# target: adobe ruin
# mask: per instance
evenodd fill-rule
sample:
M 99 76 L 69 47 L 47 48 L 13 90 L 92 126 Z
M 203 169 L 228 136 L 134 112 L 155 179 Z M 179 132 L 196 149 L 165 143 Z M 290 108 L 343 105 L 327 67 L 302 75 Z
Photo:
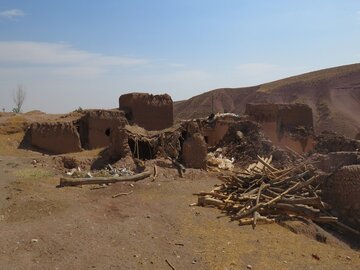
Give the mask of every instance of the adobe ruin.
M 27 132 L 29 133 L 29 141 L 31 145 L 41 150 L 54 154 L 61 154 L 81 151 L 82 149 L 80 141 L 80 136 L 75 126 L 72 122 L 57 122 L 53 123 L 33 123 L 29 128 Z
M 125 112 L 126 117 L 130 124 L 135 124 L 148 130 L 160 130 L 171 127 L 173 124 L 173 102 L 171 98 L 168 94 L 159 95 L 155 95 L 144 93 L 128 93 L 130 94 L 121 95 L 119 99 L 119 108 Z
M 203 122 L 202 132 L 205 138 L 206 143 L 210 146 L 216 146 L 224 137 L 228 131 L 230 126 L 234 124 L 241 119 L 240 118 L 240 117 L 234 114 L 228 113 L 225 113 L 221 114 L 211 115 L 207 120 Z
M 360 204 L 359 200 L 360 188 L 360 181 L 358 181 L 358 177 L 360 174 L 360 165 L 354 165 L 342 166 L 324 185 L 323 189 L 324 191 L 323 197 L 325 201 L 331 205 L 332 210 L 339 218 L 342 221 L 357 229 L 360 229 Z
M 304 153 L 312 150 L 314 145 L 313 132 L 313 119 L 312 110 L 308 105 L 296 103 L 294 104 L 274 104 L 266 103 L 264 104 L 247 104 L 246 107 L 245 114 L 249 115 L 251 119 L 261 124 L 264 133 L 275 145 L 288 147 L 299 153 Z
M 352 166 L 360 163 L 359 156 L 357 152 L 360 147 L 359 141 L 345 138 L 336 134 L 323 134 L 315 138 L 313 132 L 313 121 L 311 108 L 302 104 L 248 104 L 246 108 L 246 115 L 240 116 L 230 113 L 223 113 L 213 114 L 206 118 L 184 120 L 177 124 L 173 125 L 172 100 L 167 94 L 162 96 L 135 93 L 120 96 L 120 110 L 85 110 L 75 117 L 64 116 L 62 120 L 52 123 L 33 123 L 28 130 L 31 145 L 50 154 L 61 154 L 80 151 L 87 149 L 103 148 L 99 156 L 92 164 L 92 168 L 101 168 L 126 157 L 131 157 L 135 160 L 149 160 L 159 158 L 165 158 L 183 165 L 187 168 L 208 169 L 207 156 L 209 151 L 219 151 L 221 158 L 226 158 L 236 165 L 246 166 L 261 156 L 271 156 L 273 164 L 283 168 L 295 160 L 293 154 L 276 146 L 286 146 L 299 153 L 304 153 L 313 149 L 312 141 L 317 140 L 317 145 L 314 150 L 322 159 L 317 167 L 326 172 L 331 172 L 340 163 Z M 351 175 L 351 170 L 359 171 L 358 167 L 351 169 L 343 167 L 331 180 L 324 189 L 324 200 L 331 205 L 333 210 L 338 212 L 340 218 L 346 223 L 356 227 L 360 224 L 360 216 L 357 201 L 352 197 L 354 189 L 358 193 L 359 186 Z M 348 205 L 344 202 L 349 198 L 350 208 L 355 214 L 351 216 Z M 346 153 L 337 151 L 353 151 Z
M 110 143 L 110 135 L 113 130 L 118 127 L 122 128 L 128 123 L 123 112 L 116 110 L 85 110 L 83 113 L 74 119 L 63 119 L 56 122 L 45 122 L 35 123 L 30 126 L 25 137 L 30 145 L 38 149 L 51 154 L 62 154 L 81 151 L 84 149 L 94 149 L 108 146 Z
M 112 154 L 113 158 L 125 156 L 127 152 L 132 152 L 125 150 L 114 150 L 123 146 L 128 132 L 121 131 L 126 125 L 130 124 L 144 128 L 149 131 L 162 130 L 173 126 L 173 105 L 171 97 L 167 94 L 161 95 L 155 95 L 136 93 L 121 95 L 119 100 L 121 110 L 117 109 L 111 110 L 84 110 L 77 117 L 69 119 L 64 119 L 55 123 L 38 123 L 28 130 L 27 136 L 29 144 L 43 151 L 54 154 L 61 154 L 80 151 L 83 149 L 93 149 L 106 147 L 112 144 Z M 135 147 L 135 143 L 130 137 L 127 143 L 130 150 Z M 137 144 L 145 145 L 146 143 L 138 139 Z M 153 157 L 153 154 L 149 155 L 144 155 L 149 159 Z M 115 142 L 115 138 L 119 138 L 120 142 Z M 110 136 L 113 131 L 116 131 L 114 136 Z M 147 147 L 141 147 L 142 150 Z
M 183 145 L 182 150 L 182 158 L 186 167 L 191 168 L 199 169 L 203 169 L 206 167 L 207 147 L 204 137 L 199 133 L 195 133 L 190 137 L 186 139 Z
M 110 135 L 113 130 L 118 127 L 124 127 L 127 123 L 124 112 L 117 110 L 86 110 L 84 115 L 76 123 L 79 130 L 81 140 L 81 144 L 84 149 L 94 149 L 108 146 L 110 142 Z

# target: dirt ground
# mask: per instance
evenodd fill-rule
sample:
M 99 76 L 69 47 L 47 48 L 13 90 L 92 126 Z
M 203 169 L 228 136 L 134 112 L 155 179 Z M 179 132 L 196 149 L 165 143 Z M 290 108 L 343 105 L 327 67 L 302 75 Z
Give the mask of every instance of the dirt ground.
M 277 224 L 261 225 L 254 230 L 249 226 L 240 227 L 237 223 L 231 222 L 216 209 L 188 206 L 198 199 L 192 194 L 203 190 L 208 191 L 218 182 L 216 176 L 199 170 L 188 170 L 183 178 L 179 178 L 175 169 L 160 165 L 158 178 L 153 182 L 149 178 L 135 183 L 119 183 L 100 189 L 93 189 L 95 186 L 57 188 L 62 171 L 56 165 L 54 156 L 45 156 L 35 152 L 16 149 L 21 138 L 21 133 L 0 135 L 0 269 L 181 269 L 353 269 L 360 269 L 360 252 L 327 233 L 322 232 L 327 238 L 326 244 L 316 241 L 310 230 L 299 234 Z M 90 159 L 95 157 L 96 151 L 77 153 L 77 158 Z M 133 191 L 129 195 L 112 198 L 114 194 Z M 31 164 L 34 159 L 39 160 L 36 165 Z

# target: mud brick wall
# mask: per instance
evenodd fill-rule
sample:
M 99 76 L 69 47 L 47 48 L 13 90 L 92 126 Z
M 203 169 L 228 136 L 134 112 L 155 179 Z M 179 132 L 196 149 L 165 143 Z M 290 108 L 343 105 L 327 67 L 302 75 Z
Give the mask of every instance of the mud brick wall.
M 182 158 L 185 166 L 189 168 L 194 168 L 199 169 L 204 168 L 206 167 L 207 145 L 205 141 L 203 136 L 199 133 L 196 133 L 187 139 L 186 139 L 182 147 Z
M 275 122 L 279 129 L 292 129 L 298 126 L 302 126 L 309 129 L 313 129 L 313 120 L 312 109 L 308 105 L 304 104 L 294 103 L 296 104 L 247 104 L 246 107 L 245 114 L 249 115 L 256 121 L 261 123 L 264 122 Z
M 325 154 L 316 154 L 317 158 L 318 156 L 319 161 L 315 162 L 315 166 L 325 172 L 330 173 L 334 170 L 340 165 L 344 166 L 347 165 L 353 165 L 360 164 L 360 152 L 355 152 L 357 151 L 349 152 L 343 151 L 341 152 L 332 152 L 328 154 L 324 155 Z
M 79 127 L 82 147 L 86 149 L 92 149 L 109 146 L 110 142 L 110 137 L 111 133 L 115 128 L 120 127 L 124 127 L 127 122 L 124 113 L 118 110 L 88 110 L 83 117 L 79 120 L 77 124 Z
M 335 214 L 338 214 L 340 221 L 344 222 L 358 230 L 360 230 L 360 201 L 359 197 L 360 191 L 360 165 L 350 165 L 343 167 L 337 172 L 327 181 L 323 185 L 323 197 L 324 201 L 330 204 Z
M 279 129 L 292 129 L 300 126 L 313 130 L 313 120 L 312 109 L 308 105 L 304 104 L 287 104 L 285 105 L 279 105 L 277 120 L 278 125 Z
M 296 104 L 273 104 L 270 103 L 266 104 L 247 104 L 245 113 L 251 117 L 254 120 L 261 123 L 262 129 L 265 135 L 276 145 L 282 147 L 289 147 L 299 153 L 304 153 L 313 149 L 314 143 L 313 137 L 311 135 L 313 132 L 313 121 L 312 110 L 308 105 L 295 103 Z
M 80 137 L 78 132 L 76 128 L 72 122 L 58 122 L 56 123 L 35 123 L 30 126 L 30 141 L 31 145 L 35 147 L 50 153 L 57 154 L 61 154 L 73 152 L 78 152 L 82 150 L 80 141 Z
M 256 121 L 261 123 L 262 122 L 276 122 L 278 114 L 279 107 L 278 104 L 274 104 L 268 103 L 270 104 L 246 104 L 245 113 L 245 114 L 250 116 Z
M 119 108 L 125 112 L 126 117 L 130 124 L 135 124 L 148 130 L 161 130 L 173 126 L 173 102 L 170 96 L 166 94 L 162 95 L 154 95 L 143 93 L 131 93 L 120 96 L 119 101 Z
M 127 155 L 131 155 L 131 150 L 128 143 L 128 134 L 127 134 L 125 129 L 121 127 L 116 127 L 111 133 L 110 138 L 111 142 L 109 146 L 109 151 L 110 157 L 112 161 L 116 161 L 127 156 Z

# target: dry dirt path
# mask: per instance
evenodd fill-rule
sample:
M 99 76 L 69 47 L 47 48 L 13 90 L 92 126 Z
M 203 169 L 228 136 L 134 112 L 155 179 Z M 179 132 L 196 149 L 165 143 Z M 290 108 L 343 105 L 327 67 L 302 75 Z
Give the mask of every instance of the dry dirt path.
M 171 169 L 163 170 L 156 181 L 152 182 L 148 179 L 131 186 L 127 183 L 115 184 L 104 189 L 90 190 L 90 187 L 76 188 L 55 188 L 59 178 L 43 166 L 35 168 L 30 164 L 31 158 L 0 157 L 0 238 L 0 269 L 171 269 L 166 260 L 176 269 L 246 269 L 247 265 L 252 265 L 252 269 L 360 269 L 360 253 L 343 244 L 332 243 L 328 244 L 320 243 L 301 234 L 296 234 L 276 224 L 259 226 L 254 231 L 250 226 L 240 227 L 235 223 L 231 223 L 227 217 L 219 218 L 220 212 L 216 209 L 187 206 L 197 199 L 191 193 L 210 189 L 218 180 L 214 177 L 195 171 L 190 171 L 184 179 L 177 178 Z M 111 198 L 115 193 L 134 191 L 130 195 Z M 320 260 L 313 258 L 312 254 L 319 256 Z

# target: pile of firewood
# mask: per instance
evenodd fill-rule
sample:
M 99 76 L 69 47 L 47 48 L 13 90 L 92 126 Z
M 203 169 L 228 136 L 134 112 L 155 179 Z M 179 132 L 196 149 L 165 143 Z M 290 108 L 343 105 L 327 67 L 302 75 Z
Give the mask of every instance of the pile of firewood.
M 292 219 L 305 219 L 323 223 L 338 223 L 337 218 L 330 214 L 328 210 L 329 206 L 321 200 L 320 196 L 321 192 L 321 183 L 327 179 L 330 175 L 318 172 L 310 163 L 310 161 L 304 160 L 288 168 L 280 170 L 275 168 L 271 165 L 271 158 L 264 158 L 258 157 L 258 162 L 250 165 L 247 169 L 228 175 L 219 178 L 224 182 L 217 186 L 210 192 L 201 192 L 195 195 L 199 195 L 197 205 L 202 206 L 207 206 L 218 207 L 231 217 L 231 219 L 239 221 L 240 225 L 252 225 L 254 229 L 257 224 L 272 223 Z

